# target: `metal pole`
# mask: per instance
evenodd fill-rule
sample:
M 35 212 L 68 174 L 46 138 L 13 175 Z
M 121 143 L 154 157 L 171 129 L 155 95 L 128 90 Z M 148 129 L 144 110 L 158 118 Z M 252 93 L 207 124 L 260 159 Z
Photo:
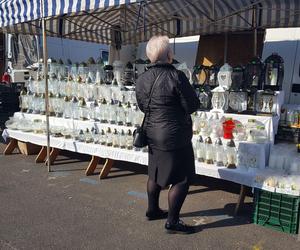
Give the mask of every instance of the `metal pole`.
M 46 116 L 47 144 L 47 164 L 48 172 L 51 172 L 50 159 L 50 138 L 49 119 L 49 102 L 48 83 L 48 63 L 47 65 L 48 57 L 47 45 L 46 28 L 46 22 L 45 17 L 43 17 L 42 22 L 42 26 L 43 46 L 43 56 L 44 70 L 45 90 L 45 104 Z
M 257 54 L 257 11 L 256 6 L 254 6 L 253 11 L 253 16 L 254 32 L 254 56 L 258 55 Z
M 224 50 L 224 65 L 227 61 L 227 57 L 228 47 L 228 34 L 226 31 L 225 35 L 225 39 Z

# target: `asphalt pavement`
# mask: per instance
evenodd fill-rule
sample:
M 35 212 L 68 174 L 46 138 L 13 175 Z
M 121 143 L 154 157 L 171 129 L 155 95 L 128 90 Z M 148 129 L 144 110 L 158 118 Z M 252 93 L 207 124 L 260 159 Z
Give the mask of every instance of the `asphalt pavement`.
M 65 152 L 60 156 L 52 167 L 52 172 L 48 173 L 44 164 L 38 164 L 34 162 L 35 156 L 27 156 L 16 153 L 6 156 L 0 154 L 0 249 L 131 249 L 208 249 L 213 250 L 226 249 L 251 249 L 256 250 L 263 249 L 278 250 L 276 249 L 300 250 L 300 244 L 296 236 L 271 230 L 252 223 L 253 204 L 250 195 L 246 199 L 246 203 L 239 216 L 233 216 L 234 207 L 238 197 L 239 186 L 233 183 L 205 177 L 198 177 L 191 189 L 182 209 L 181 218 L 187 223 L 196 225 L 203 230 L 191 235 L 167 235 L 164 230 L 164 220 L 153 221 L 149 222 L 145 218 L 145 211 L 147 207 L 146 183 L 147 179 L 147 170 L 144 166 L 117 161 L 108 178 L 100 181 L 98 177 L 101 164 L 97 168 L 95 175 L 87 177 L 83 174 L 91 157 Z M 161 193 L 161 207 L 167 210 L 167 189 Z M 3 151 L 4 145 L 0 143 L 0 150 Z

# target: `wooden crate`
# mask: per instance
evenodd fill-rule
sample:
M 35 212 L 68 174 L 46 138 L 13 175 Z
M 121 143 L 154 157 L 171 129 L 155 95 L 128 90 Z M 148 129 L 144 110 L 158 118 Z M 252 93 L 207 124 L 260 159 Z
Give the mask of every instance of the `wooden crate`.
M 41 146 L 40 146 L 27 142 L 18 141 L 18 147 L 21 154 L 27 155 L 31 155 L 38 154 L 41 149 Z

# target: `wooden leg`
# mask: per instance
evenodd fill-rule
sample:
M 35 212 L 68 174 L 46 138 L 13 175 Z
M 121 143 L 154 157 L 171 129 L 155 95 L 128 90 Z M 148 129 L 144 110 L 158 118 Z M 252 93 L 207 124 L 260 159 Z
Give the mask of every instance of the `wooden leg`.
M 61 149 L 53 148 L 52 149 L 50 153 L 50 158 L 49 156 L 50 160 L 50 165 L 54 165 L 53 164 L 59 154 L 60 150 Z M 46 165 L 47 163 L 47 159 L 45 163 Z
M 10 141 L 6 147 L 3 153 L 4 155 L 8 155 L 12 153 L 13 152 L 16 147 L 17 149 L 18 141 L 16 139 L 12 138 L 10 138 Z
M 300 243 L 300 215 L 299 217 L 299 221 L 298 234 L 298 240 Z
M 114 161 L 115 160 L 110 159 L 106 159 L 106 161 L 103 167 L 99 176 L 100 179 L 103 179 L 107 177 L 113 165 Z
M 235 209 L 234 214 L 237 215 L 242 204 L 243 206 L 245 198 L 246 195 L 247 187 L 243 185 L 241 185 L 240 194 L 238 200 L 238 202 Z
M 97 166 L 100 159 L 100 157 L 96 156 L 92 156 L 92 158 L 85 172 L 86 176 L 92 175 L 94 172 Z
M 44 162 L 46 157 L 47 157 L 47 147 L 45 146 L 43 146 L 40 151 L 35 160 L 36 163 L 42 163 Z

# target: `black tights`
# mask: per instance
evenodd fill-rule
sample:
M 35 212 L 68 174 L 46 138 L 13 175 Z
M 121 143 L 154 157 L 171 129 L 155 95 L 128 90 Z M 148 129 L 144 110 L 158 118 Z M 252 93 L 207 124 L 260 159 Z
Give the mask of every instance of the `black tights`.
M 184 201 L 188 192 L 189 186 L 189 185 L 186 179 L 185 180 L 174 185 L 170 188 L 168 195 L 168 202 L 169 206 L 168 217 L 168 222 L 173 223 L 177 223 L 179 219 L 179 214 Z M 161 186 L 160 186 L 153 181 L 149 179 L 148 180 L 147 184 L 148 202 L 148 211 L 157 211 L 159 208 L 159 197 L 161 189 Z

